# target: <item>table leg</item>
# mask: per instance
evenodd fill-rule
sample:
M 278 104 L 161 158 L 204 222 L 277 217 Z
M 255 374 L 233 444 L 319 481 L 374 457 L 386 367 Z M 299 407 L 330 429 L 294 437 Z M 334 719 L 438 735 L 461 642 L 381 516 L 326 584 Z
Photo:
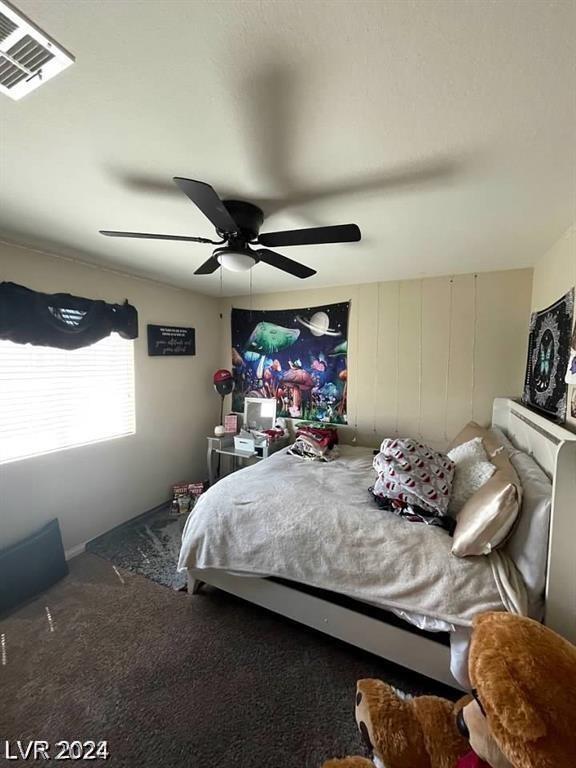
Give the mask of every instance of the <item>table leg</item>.
M 209 483 L 210 487 L 214 484 L 214 480 L 213 461 L 214 452 L 210 443 L 209 442 L 207 453 L 207 464 Z

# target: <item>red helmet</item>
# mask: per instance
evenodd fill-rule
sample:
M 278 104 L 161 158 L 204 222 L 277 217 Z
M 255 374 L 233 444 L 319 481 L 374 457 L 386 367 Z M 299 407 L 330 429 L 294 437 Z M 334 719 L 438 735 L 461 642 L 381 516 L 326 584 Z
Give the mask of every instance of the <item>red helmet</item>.
M 221 382 L 230 380 L 233 378 L 232 374 L 229 370 L 225 369 L 219 369 L 214 373 L 213 378 L 213 383 L 216 384 Z

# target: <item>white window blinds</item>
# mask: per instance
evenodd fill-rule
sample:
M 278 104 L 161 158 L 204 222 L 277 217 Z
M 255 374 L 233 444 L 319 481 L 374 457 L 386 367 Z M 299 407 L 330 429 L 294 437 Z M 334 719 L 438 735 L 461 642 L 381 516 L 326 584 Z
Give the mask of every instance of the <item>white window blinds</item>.
M 133 342 L 123 339 L 115 333 L 93 345 L 72 351 L 20 344 L 0 340 L 0 463 L 130 434 L 135 432 L 134 375 L 134 355 Z

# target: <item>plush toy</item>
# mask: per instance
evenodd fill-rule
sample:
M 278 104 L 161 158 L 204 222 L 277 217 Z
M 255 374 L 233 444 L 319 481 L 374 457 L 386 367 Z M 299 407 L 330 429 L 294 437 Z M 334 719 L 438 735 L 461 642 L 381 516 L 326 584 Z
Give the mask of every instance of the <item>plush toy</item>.
M 472 750 L 494 768 L 573 768 L 576 764 L 576 646 L 536 621 L 508 613 L 488 613 L 477 617 L 474 623 L 469 662 L 469 674 L 475 698 L 463 709 L 461 727 L 468 734 Z
M 576 647 L 539 623 L 510 613 L 485 613 L 475 619 L 469 656 L 469 674 L 474 694 L 455 703 L 435 697 L 402 698 L 389 685 L 377 680 L 360 680 L 357 685 L 356 718 L 361 733 L 373 757 L 373 761 L 358 757 L 327 761 L 322 768 L 444 768 L 574 768 L 576 764 Z
M 356 699 L 356 720 L 366 745 L 374 757 L 374 762 L 360 758 L 347 758 L 343 760 L 334 760 L 324 764 L 323 768 L 374 768 L 374 764 L 388 768 L 456 768 L 458 761 L 470 748 L 468 741 L 459 733 L 456 724 L 458 714 L 471 698 L 465 697 L 456 703 L 434 696 L 424 696 L 413 698 L 400 696 L 394 688 L 379 680 L 366 679 L 358 681 Z

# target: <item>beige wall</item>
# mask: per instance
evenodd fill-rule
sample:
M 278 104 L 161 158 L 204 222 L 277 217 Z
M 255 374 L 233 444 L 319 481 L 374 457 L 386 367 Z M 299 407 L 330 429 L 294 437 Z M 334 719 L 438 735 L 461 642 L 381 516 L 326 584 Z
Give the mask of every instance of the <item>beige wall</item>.
M 166 286 L 97 269 L 79 263 L 0 243 L 0 280 L 14 281 L 45 292 L 69 292 L 115 302 L 128 298 L 139 310 L 140 336 L 135 342 L 136 434 L 130 436 L 0 465 L 0 547 L 22 537 L 53 517 L 60 518 L 65 547 L 71 548 L 166 500 L 172 483 L 187 479 L 196 480 L 205 478 L 205 436 L 210 433 L 218 417 L 218 402 L 211 385 L 211 376 L 217 364 L 220 329 L 217 300 Z M 196 328 L 197 353 L 195 357 L 153 358 L 147 356 L 146 323 L 190 325 Z
M 304 290 L 253 296 L 253 309 L 298 308 L 351 299 L 349 338 L 349 424 L 345 439 L 376 446 L 385 435 L 399 433 L 420 437 L 441 447 L 471 418 L 489 423 L 493 397 L 521 394 L 526 354 L 533 270 L 525 269 L 408 281 L 365 284 L 308 291 Z M 230 368 L 230 307 L 250 307 L 250 298 L 236 298 L 221 301 L 224 324 L 221 364 Z
M 251 305 L 248 297 L 218 300 L 18 247 L 0 244 L 0 280 L 12 280 L 43 291 L 65 291 L 116 302 L 127 298 L 139 309 L 140 337 L 135 343 L 137 434 L 130 436 L 23 460 L 0 466 L 0 546 L 22 537 L 55 515 L 60 519 L 67 550 L 164 501 L 173 481 L 205 478 L 205 438 L 217 420 L 218 402 L 210 383 L 215 367 L 230 367 L 230 307 Z M 419 436 L 441 447 L 470 417 L 488 423 L 494 396 L 518 394 L 522 388 L 532 284 L 531 269 L 409 281 L 380 283 L 253 296 L 252 304 L 256 309 L 302 307 L 350 299 L 349 360 L 349 423 L 343 439 L 377 445 L 384 435 L 398 433 Z M 197 355 L 192 358 L 148 358 L 145 329 L 148 322 L 190 325 L 196 327 Z
M 563 295 L 571 288 L 576 286 L 576 221 L 567 231 L 537 263 L 534 269 L 534 273 L 532 297 L 532 310 L 541 310 L 548 306 Z M 568 425 L 576 428 L 576 419 L 570 415 L 572 397 L 575 388 L 570 386 L 568 394 Z

